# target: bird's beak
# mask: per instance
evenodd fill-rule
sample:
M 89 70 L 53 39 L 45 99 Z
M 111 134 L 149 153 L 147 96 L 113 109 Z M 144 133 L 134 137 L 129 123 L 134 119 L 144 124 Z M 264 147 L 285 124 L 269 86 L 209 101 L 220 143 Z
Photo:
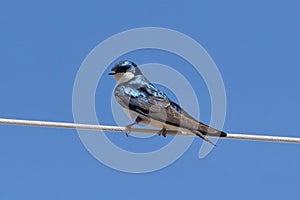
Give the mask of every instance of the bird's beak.
M 109 75 L 115 75 L 117 73 L 113 71 L 109 73 L 107 74 Z

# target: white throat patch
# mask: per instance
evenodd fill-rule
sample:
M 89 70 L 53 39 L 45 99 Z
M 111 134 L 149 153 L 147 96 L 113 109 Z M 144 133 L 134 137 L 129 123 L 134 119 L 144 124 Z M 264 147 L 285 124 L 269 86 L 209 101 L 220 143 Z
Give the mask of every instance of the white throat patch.
M 131 72 L 127 72 L 125 73 L 121 73 L 113 75 L 113 76 L 119 84 L 122 83 L 126 82 L 130 80 L 134 77 L 134 74 Z

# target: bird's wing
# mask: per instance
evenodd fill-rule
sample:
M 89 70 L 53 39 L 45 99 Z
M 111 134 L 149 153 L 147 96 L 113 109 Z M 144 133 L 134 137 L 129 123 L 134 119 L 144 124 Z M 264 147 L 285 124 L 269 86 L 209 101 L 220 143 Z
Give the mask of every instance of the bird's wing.
M 151 117 L 150 113 L 156 112 L 154 113 L 159 113 L 163 110 L 168 106 L 170 105 L 170 102 L 166 95 L 161 91 L 154 87 L 153 85 L 149 84 L 122 84 L 118 86 L 117 86 L 115 90 L 115 96 L 117 100 L 124 108 L 128 108 L 142 115 L 147 117 Z
M 221 137 L 225 137 L 227 134 L 224 132 L 209 126 L 203 123 L 198 121 L 195 119 L 190 115 L 182 108 L 177 104 L 173 102 L 172 108 L 173 107 L 178 107 L 181 109 L 180 114 L 181 117 L 180 122 L 181 123 L 180 126 L 186 128 L 190 130 L 195 130 L 200 132 L 205 135 L 209 134 L 210 135 L 217 135 Z M 177 110 L 179 109 L 174 109 Z
M 221 132 L 202 123 L 196 120 L 177 104 L 169 99 L 162 91 L 155 87 L 150 83 L 145 84 L 132 84 L 120 85 L 116 87 L 115 91 L 115 95 L 117 100 L 123 107 L 128 108 L 144 116 L 173 126 L 185 128 L 190 130 L 194 130 L 199 131 L 203 134 L 211 133 L 212 134 L 220 134 Z

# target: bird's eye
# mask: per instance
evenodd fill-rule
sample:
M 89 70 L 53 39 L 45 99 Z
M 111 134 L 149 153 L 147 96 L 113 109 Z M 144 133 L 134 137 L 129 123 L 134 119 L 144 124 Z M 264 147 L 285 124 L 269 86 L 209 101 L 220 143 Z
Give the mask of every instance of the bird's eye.
M 126 66 L 122 66 L 122 67 L 117 68 L 116 72 L 119 73 L 125 73 L 128 69 L 130 67 Z

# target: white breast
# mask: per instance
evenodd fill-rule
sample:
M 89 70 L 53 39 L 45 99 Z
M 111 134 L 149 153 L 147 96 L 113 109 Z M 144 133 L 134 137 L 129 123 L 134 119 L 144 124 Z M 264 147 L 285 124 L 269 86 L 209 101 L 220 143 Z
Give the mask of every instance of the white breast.
M 142 124 L 147 126 L 151 126 L 157 128 L 164 128 L 172 130 L 178 130 L 178 127 L 167 124 L 164 123 L 156 120 L 145 117 L 134 111 L 123 108 L 124 112 L 133 120 L 133 123 L 139 115 L 143 120 L 144 121 L 140 122 Z

